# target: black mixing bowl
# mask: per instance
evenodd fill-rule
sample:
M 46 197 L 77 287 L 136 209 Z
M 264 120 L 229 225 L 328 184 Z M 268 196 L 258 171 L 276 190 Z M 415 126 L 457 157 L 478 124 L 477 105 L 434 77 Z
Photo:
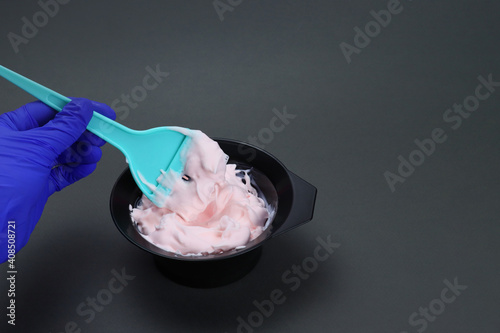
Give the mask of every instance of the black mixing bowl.
M 130 206 L 135 207 L 142 194 L 135 182 L 128 168 L 120 175 L 111 192 L 110 204 L 111 214 L 116 226 L 127 239 L 140 248 L 154 255 L 155 262 L 160 271 L 169 278 L 180 284 L 196 287 L 213 287 L 223 285 L 234 281 L 246 275 L 256 264 L 261 254 L 261 245 L 267 240 L 290 230 L 311 220 L 313 215 L 316 193 L 316 188 L 285 168 L 279 160 L 267 152 L 253 145 L 229 139 L 214 139 L 229 157 L 229 163 L 233 163 L 244 169 L 252 168 L 251 173 L 259 192 L 259 196 L 264 197 L 268 203 L 274 210 L 270 227 L 265 232 L 241 249 L 229 251 L 219 254 L 213 254 L 202 256 L 184 256 L 163 250 L 143 238 L 136 229 L 130 217 Z

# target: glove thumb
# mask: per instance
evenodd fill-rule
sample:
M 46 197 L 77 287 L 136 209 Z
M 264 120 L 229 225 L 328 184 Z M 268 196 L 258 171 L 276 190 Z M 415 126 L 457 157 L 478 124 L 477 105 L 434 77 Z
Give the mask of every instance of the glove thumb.
M 46 144 L 52 150 L 55 155 L 50 158 L 54 159 L 75 142 L 84 132 L 93 115 L 93 110 L 91 101 L 83 98 L 75 98 L 64 107 L 53 119 L 43 126 L 37 129 L 37 140 L 38 140 Z

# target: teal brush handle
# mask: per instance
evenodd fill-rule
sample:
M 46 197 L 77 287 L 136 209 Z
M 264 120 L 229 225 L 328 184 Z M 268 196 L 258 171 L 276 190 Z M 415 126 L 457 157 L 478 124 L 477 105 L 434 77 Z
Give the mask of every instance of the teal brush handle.
M 5 67 L 0 65 L 0 76 L 1 76 L 18 86 L 25 91 L 29 93 L 44 103 L 57 111 L 61 111 L 65 105 L 72 100 L 50 89 L 25 77 Z M 116 147 L 125 153 L 125 149 L 124 144 L 131 140 L 130 134 L 137 131 L 133 130 L 114 121 L 94 111 L 93 116 L 87 127 L 87 129 L 98 136 Z

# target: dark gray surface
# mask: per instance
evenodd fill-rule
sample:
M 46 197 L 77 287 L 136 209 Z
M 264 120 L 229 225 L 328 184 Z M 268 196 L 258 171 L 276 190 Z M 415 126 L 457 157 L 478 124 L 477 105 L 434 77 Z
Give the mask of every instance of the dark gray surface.
M 156 270 L 149 255 L 130 244 L 115 228 L 107 206 L 112 185 L 126 164 L 119 151 L 107 145 L 97 170 L 89 177 L 50 198 L 43 215 L 27 246 L 18 255 L 16 331 L 23 332 L 63 332 L 66 324 L 73 320 L 83 332 L 237 332 L 238 316 L 246 319 L 256 308 L 253 302 L 267 300 L 274 289 L 282 290 L 286 299 L 253 330 L 268 332 L 499 332 L 499 212 L 499 156 L 500 91 L 496 91 L 455 131 L 443 119 L 444 111 L 474 93 L 479 75 L 500 80 L 499 1 L 402 1 L 403 10 L 348 63 L 339 46 L 342 41 L 353 45 L 354 29 L 374 20 L 369 11 L 387 8 L 387 1 L 243 1 L 219 19 L 211 1 L 70 1 L 16 53 L 7 39 L 8 32 L 21 33 L 23 15 L 30 19 L 41 7 L 34 1 L 0 1 L 0 63 L 68 96 L 81 96 L 109 103 L 142 83 L 148 65 L 171 74 L 120 122 L 137 130 L 167 124 L 199 129 L 212 136 L 246 140 L 268 126 L 275 108 L 297 116 L 265 146 L 291 170 L 319 188 L 314 221 L 267 243 L 261 261 L 247 277 L 226 287 L 204 290 L 181 287 L 163 278 Z M 416 147 L 413 141 L 428 138 L 437 127 L 444 129 L 448 139 L 392 193 L 383 175 L 385 171 L 397 172 L 399 154 L 407 158 Z M 88 297 L 95 297 L 113 276 L 112 269 L 136 276 L 89 324 L 74 309 Z M 314 254 L 318 237 L 328 237 L 341 246 L 312 272 L 294 292 L 281 275 Z M 2 112 L 10 111 L 33 99 L 3 79 L 0 83 Z M 409 324 L 409 316 L 430 304 L 443 312 L 425 324 Z M 449 299 L 453 294 L 445 291 L 445 279 L 468 287 L 442 310 L 438 308 L 442 291 Z M 14 332 L 6 323 L 4 300 L 0 326 Z M 6 279 L 0 279 L 0 292 L 6 301 Z

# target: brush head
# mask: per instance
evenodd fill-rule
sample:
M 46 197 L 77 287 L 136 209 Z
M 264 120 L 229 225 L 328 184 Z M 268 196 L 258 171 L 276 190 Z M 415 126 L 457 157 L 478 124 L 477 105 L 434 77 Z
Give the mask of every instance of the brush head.
M 133 131 L 135 135 L 132 136 L 125 142 L 126 146 L 121 150 L 126 156 L 132 176 L 140 190 L 158 207 L 163 207 L 166 199 L 170 193 L 173 182 L 176 179 L 182 177 L 185 163 L 185 158 L 184 153 L 189 146 L 191 139 L 190 137 L 178 131 L 178 127 L 159 127 L 144 131 Z M 121 140 L 120 143 L 124 142 L 126 140 Z

